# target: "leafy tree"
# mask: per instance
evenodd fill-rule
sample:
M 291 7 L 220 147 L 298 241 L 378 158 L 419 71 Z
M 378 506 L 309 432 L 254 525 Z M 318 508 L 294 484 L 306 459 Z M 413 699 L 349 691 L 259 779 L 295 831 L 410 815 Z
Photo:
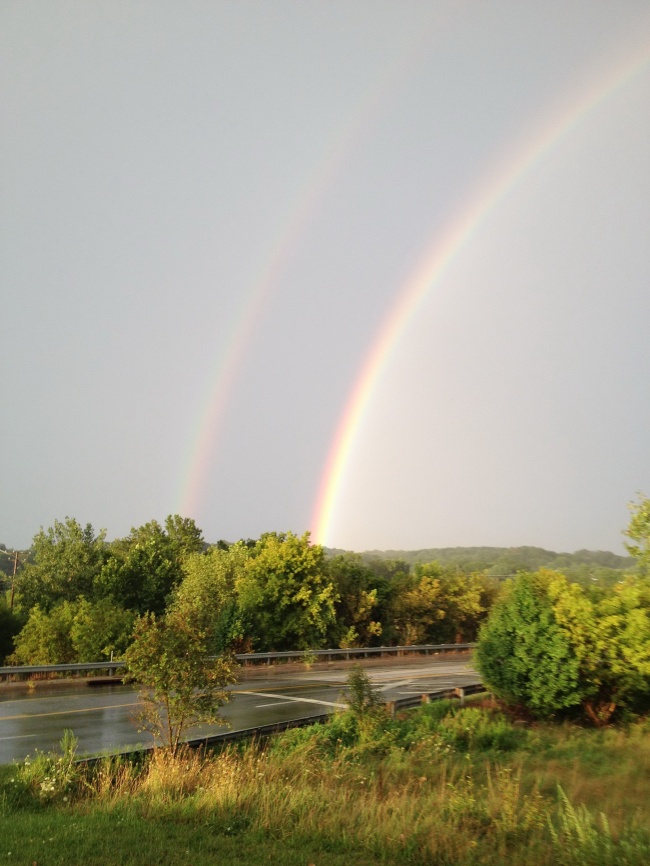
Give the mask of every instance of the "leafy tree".
M 569 583 L 563 575 L 557 575 L 549 584 L 548 589 L 556 621 L 569 640 L 578 665 L 578 685 L 582 705 L 589 718 L 597 725 L 606 724 L 619 706 L 629 706 L 647 698 L 650 691 L 650 591 L 648 586 L 632 578 L 610 592 L 591 597 L 578 585 Z
M 440 580 L 428 574 L 420 576 L 410 575 L 396 582 L 392 613 L 393 626 L 400 643 L 404 645 L 422 644 L 427 642 L 433 626 L 437 625 L 446 616 L 442 603 L 442 590 Z
M 326 572 L 323 547 L 310 544 L 308 532 L 300 538 L 291 533 L 279 534 L 271 533 L 261 537 L 245 563 L 244 572 L 236 581 L 236 591 L 245 633 L 250 635 L 260 649 L 276 650 L 313 648 L 321 645 L 335 617 L 336 590 Z
M 41 529 L 33 538 L 32 559 L 22 570 L 18 588 L 20 606 L 27 612 L 37 603 L 42 610 L 48 610 L 62 600 L 72 601 L 80 595 L 91 596 L 94 581 L 100 572 L 107 556 L 104 529 L 96 535 L 90 523 L 83 527 L 73 518 L 66 517 L 64 522 L 55 520 L 54 526 L 45 530 Z
M 109 600 L 89 601 L 82 596 L 74 601 L 62 601 L 46 612 L 37 605 L 31 610 L 25 626 L 16 638 L 12 662 L 20 664 L 53 664 L 98 661 L 123 654 L 129 642 L 135 618 L 133 613 L 122 609 Z
M 346 553 L 330 559 L 327 564 L 327 573 L 334 586 L 338 599 L 335 603 L 335 621 L 332 626 L 331 632 L 334 643 L 341 647 L 368 646 L 382 633 L 382 624 L 375 617 L 374 612 L 378 605 L 378 588 L 372 586 L 375 576 L 358 554 Z
M 227 651 L 245 652 L 250 649 L 251 639 L 245 635 L 235 589 L 238 579 L 244 575 L 246 563 L 250 556 L 250 549 L 244 542 L 228 546 L 213 547 L 205 554 L 192 554 L 185 559 L 183 567 L 185 576 L 175 593 L 172 603 L 172 609 L 191 619 L 199 627 L 204 630 L 213 652 L 220 653 Z
M 650 694 L 650 584 L 644 579 L 630 577 L 613 588 L 581 586 L 571 582 L 561 573 L 542 570 L 535 574 L 520 574 L 509 588 L 505 598 L 496 604 L 480 633 L 476 656 L 478 666 L 486 682 L 504 701 L 526 707 L 539 716 L 550 715 L 562 709 L 582 707 L 589 719 L 597 725 L 606 724 L 618 707 L 647 705 Z
M 186 556 L 202 551 L 203 543 L 201 533 L 192 520 L 173 515 L 166 519 L 164 528 L 156 521 L 152 521 L 138 528 L 133 528 L 129 536 L 111 544 L 111 555 L 95 582 L 94 590 L 100 596 L 113 598 L 120 606 L 142 614 L 146 612 L 163 613 L 173 591 L 180 583 L 183 577 L 183 561 Z
M 474 640 L 479 626 L 487 611 L 486 601 L 494 590 L 494 584 L 481 573 L 466 574 L 454 566 L 444 566 L 437 562 L 420 565 L 416 565 L 414 570 L 415 578 L 420 581 L 425 577 L 436 581 L 438 589 L 436 603 L 443 614 L 434 619 L 425 637 L 427 642 L 460 643 Z
M 504 598 L 494 606 L 487 621 L 481 628 L 475 656 L 477 666 L 487 686 L 501 699 L 510 704 L 525 707 L 537 716 L 548 717 L 563 709 L 580 705 L 582 695 L 579 680 L 579 662 L 568 635 L 558 624 L 548 589 L 554 573 L 542 571 L 535 574 L 522 573 L 511 582 Z
M 165 522 L 165 532 L 172 547 L 176 549 L 177 555 L 183 557 L 193 553 L 201 552 L 207 546 L 204 542 L 202 532 L 195 522 L 192 518 L 184 518 L 179 515 L 175 514 L 166 517 Z
M 121 657 L 129 645 L 135 620 L 135 614 L 116 605 L 111 599 L 101 599 L 91 602 L 82 597 L 76 602 L 76 610 L 70 630 L 70 635 L 76 658 L 78 662 L 95 661 Z
M 632 543 L 626 543 L 626 548 L 637 561 L 643 574 L 648 574 L 650 570 L 650 499 L 640 494 L 638 501 L 629 505 L 632 516 L 625 533 Z
M 13 664 L 63 664 L 77 661 L 76 655 L 71 636 L 71 631 L 77 607 L 74 602 L 64 601 L 46 611 L 36 604 L 31 610 L 26 624 L 16 639 L 15 650 L 9 661 Z
M 358 720 L 381 713 L 385 716 L 385 704 L 380 693 L 373 686 L 366 672 L 359 664 L 355 664 L 351 669 L 347 678 L 348 692 L 346 701 L 351 712 Z
M 134 632 L 134 639 L 126 654 L 128 677 L 141 685 L 140 696 L 143 706 L 140 718 L 143 730 L 148 730 L 176 757 L 188 728 L 197 724 L 225 724 L 219 713 L 219 708 L 232 697 L 226 687 L 236 682 L 235 665 L 228 657 L 210 658 L 206 634 L 190 620 L 179 612 L 174 612 L 158 619 L 154 614 L 146 614 L 138 619 Z

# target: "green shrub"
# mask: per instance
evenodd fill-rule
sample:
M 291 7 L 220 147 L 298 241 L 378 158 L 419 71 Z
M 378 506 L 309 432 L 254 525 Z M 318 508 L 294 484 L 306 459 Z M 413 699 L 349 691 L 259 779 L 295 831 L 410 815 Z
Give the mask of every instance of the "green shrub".
M 515 729 L 502 714 L 492 712 L 477 708 L 464 708 L 446 716 L 441 720 L 438 729 L 442 739 L 458 751 L 512 751 L 521 746 L 526 737 L 526 732 Z
M 496 696 L 512 706 L 522 706 L 538 717 L 550 717 L 560 710 L 580 705 L 582 695 L 578 687 L 578 661 L 567 636 L 556 621 L 552 604 L 548 596 L 548 584 L 552 575 L 548 571 L 535 574 L 520 574 L 512 583 L 505 597 L 495 605 L 487 621 L 481 628 L 475 656 L 476 665 L 486 684 Z

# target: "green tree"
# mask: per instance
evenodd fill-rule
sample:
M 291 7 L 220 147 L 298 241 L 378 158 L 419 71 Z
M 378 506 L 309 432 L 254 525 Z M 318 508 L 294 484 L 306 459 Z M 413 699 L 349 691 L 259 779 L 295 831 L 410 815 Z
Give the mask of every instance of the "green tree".
M 27 612 L 37 603 L 41 609 L 48 610 L 61 601 L 72 601 L 80 595 L 91 596 L 94 582 L 101 570 L 107 556 L 107 548 L 105 542 L 105 529 L 96 535 L 90 523 L 83 527 L 73 518 L 66 517 L 64 522 L 56 520 L 53 526 L 46 530 L 42 529 L 34 536 L 31 561 L 23 567 L 18 584 L 18 598 L 21 607 Z
M 558 574 L 550 581 L 548 589 L 556 621 L 569 640 L 578 668 L 578 686 L 582 705 L 588 717 L 597 725 L 606 724 L 619 706 L 633 706 L 641 700 L 646 702 L 650 691 L 650 592 L 646 583 L 631 578 L 608 592 L 590 596 L 578 585 L 569 583 L 564 576 Z
M 437 562 L 414 566 L 414 576 L 420 582 L 426 577 L 436 581 L 437 585 L 436 605 L 443 614 L 434 619 L 425 636 L 426 642 L 441 643 L 460 643 L 472 641 L 476 638 L 479 626 L 487 612 L 486 602 L 494 588 L 492 581 L 479 572 L 466 574 L 454 566 L 444 566 Z
M 183 577 L 183 562 L 185 557 L 203 550 L 201 533 L 192 520 L 173 515 L 166 519 L 164 528 L 156 521 L 152 521 L 138 528 L 132 528 L 130 535 L 113 543 L 111 547 L 111 555 L 95 581 L 94 590 L 100 596 L 113 598 L 117 604 L 142 614 L 146 612 L 163 613 L 173 591 L 180 583 Z
M 510 582 L 505 595 L 494 607 L 480 631 L 475 661 L 484 681 L 497 697 L 512 705 L 525 707 L 538 717 L 548 717 L 563 709 L 580 705 L 582 698 L 579 680 L 579 662 L 568 635 L 558 624 L 548 590 L 555 573 L 543 571 L 534 574 L 522 573 Z
M 358 663 L 351 668 L 347 678 L 348 694 L 345 700 L 350 710 L 357 720 L 361 720 L 368 716 L 375 716 L 379 714 L 386 718 L 386 710 L 385 703 L 380 693 L 372 684 L 366 672 Z
M 192 518 L 184 518 L 177 514 L 166 516 L 165 523 L 165 532 L 170 543 L 180 557 L 183 557 L 193 553 L 201 552 L 207 546 L 204 541 L 202 531 L 196 524 Z
M 70 630 L 70 636 L 76 659 L 78 662 L 97 661 L 113 658 L 120 658 L 129 645 L 136 616 L 132 611 L 125 610 L 107 598 L 91 602 L 82 597 L 76 601 L 76 609 Z
M 135 618 L 132 612 L 124 610 L 109 600 L 89 601 L 82 596 L 73 601 L 62 601 L 46 612 L 37 605 L 33 607 L 25 625 L 15 639 L 15 650 L 11 659 L 16 664 L 54 664 L 97 661 L 110 658 L 112 653 L 116 657 L 123 653 L 129 642 Z
M 320 646 L 335 618 L 336 589 L 327 576 L 322 546 L 310 544 L 308 532 L 300 538 L 291 533 L 281 534 L 270 533 L 261 537 L 251 552 L 250 558 L 246 561 L 243 575 L 236 580 L 236 591 L 245 633 L 251 636 L 258 649 L 277 650 L 314 648 Z
M 332 558 L 327 563 L 327 573 L 335 589 L 338 599 L 335 603 L 335 620 L 331 629 L 333 643 L 341 647 L 368 646 L 382 633 L 382 625 L 374 615 L 378 605 L 378 588 L 373 586 L 374 575 L 370 568 L 365 565 L 360 555 L 352 553 L 346 553 Z
M 250 549 L 244 542 L 227 546 L 213 547 L 205 554 L 193 553 L 184 560 L 183 568 L 185 576 L 176 591 L 171 605 L 172 609 L 189 618 L 205 632 L 213 653 L 221 653 L 229 651 L 244 652 L 250 649 L 252 639 L 245 635 L 235 588 L 238 580 L 245 574 L 245 565 L 250 556 Z
M 625 546 L 631 555 L 636 559 L 643 574 L 648 574 L 650 570 L 650 499 L 640 494 L 635 503 L 630 503 L 631 519 L 625 533 L 630 540 Z
M 413 645 L 427 643 L 433 629 L 446 616 L 442 603 L 443 594 L 440 580 L 429 573 L 421 576 L 409 575 L 395 581 L 395 593 L 391 611 L 393 628 L 401 645 Z
M 14 652 L 9 661 L 13 664 L 60 664 L 77 662 L 75 649 L 72 642 L 71 631 L 76 611 L 75 602 L 63 601 L 47 611 L 36 605 L 31 609 L 26 624 L 16 639 Z
M 138 619 L 134 632 L 134 639 L 126 654 L 128 678 L 141 686 L 140 696 L 143 707 L 140 717 L 141 729 L 148 731 L 176 757 L 189 727 L 199 724 L 225 724 L 219 713 L 219 708 L 232 697 L 227 687 L 236 681 L 236 666 L 229 657 L 211 658 L 206 634 L 189 619 L 178 612 L 172 612 L 165 617 L 158 618 L 153 614 L 146 614 Z

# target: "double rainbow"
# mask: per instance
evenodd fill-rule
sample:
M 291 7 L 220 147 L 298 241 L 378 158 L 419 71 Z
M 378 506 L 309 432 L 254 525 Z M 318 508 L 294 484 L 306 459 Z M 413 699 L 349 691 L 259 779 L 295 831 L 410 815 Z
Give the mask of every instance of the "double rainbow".
M 261 267 L 247 289 L 246 296 L 228 337 L 216 355 L 207 394 L 181 466 L 175 512 L 196 517 L 204 497 L 209 468 L 218 449 L 219 436 L 234 385 L 259 324 L 270 301 L 278 287 L 305 235 L 347 161 L 400 90 L 421 58 L 426 54 L 430 33 L 423 31 L 415 45 L 405 46 L 396 54 L 380 76 L 361 96 L 345 121 L 324 144 L 319 159 L 306 178 L 287 211 L 288 215 L 277 234 Z
M 464 206 L 459 207 L 442 232 L 435 235 L 420 261 L 397 294 L 395 303 L 377 333 L 346 402 L 327 457 L 310 523 L 315 542 L 330 543 L 334 518 L 344 478 L 367 411 L 383 373 L 418 309 L 441 283 L 446 271 L 472 240 L 494 210 L 523 178 L 556 148 L 593 111 L 645 71 L 650 61 L 650 45 L 645 45 L 622 61 L 613 65 L 596 83 L 584 88 L 528 136 L 518 141 Z M 324 149 L 322 160 L 298 195 L 267 258 L 250 287 L 230 336 L 216 358 L 208 394 L 182 464 L 176 512 L 196 516 L 203 498 L 209 466 L 216 451 L 220 428 L 233 387 L 264 310 L 329 188 L 350 153 L 413 67 L 413 54 L 399 56 L 376 88 Z M 418 48 L 427 46 L 425 37 Z

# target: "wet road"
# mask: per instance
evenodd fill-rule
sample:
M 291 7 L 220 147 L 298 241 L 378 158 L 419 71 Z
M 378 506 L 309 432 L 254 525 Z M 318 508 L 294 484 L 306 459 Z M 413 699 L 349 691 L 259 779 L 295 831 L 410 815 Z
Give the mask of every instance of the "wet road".
M 136 718 L 139 707 L 137 691 L 133 686 L 113 685 L 92 687 L 75 684 L 41 685 L 27 692 L 24 687 L 4 687 L 0 692 L 0 765 L 24 758 L 35 750 L 57 751 L 64 729 L 71 729 L 79 741 L 79 753 L 84 754 L 115 752 L 152 743 L 151 736 L 138 732 Z M 234 698 L 221 712 L 234 730 L 325 713 L 344 707 L 345 683 L 349 670 L 325 670 L 282 672 L 276 670 L 272 675 L 247 678 L 233 688 Z M 479 678 L 466 658 L 461 660 L 416 662 L 384 667 L 374 666 L 366 670 L 370 679 L 388 701 L 411 695 L 478 682 Z M 194 737 L 217 733 L 220 728 L 204 726 L 190 730 L 189 736 Z

